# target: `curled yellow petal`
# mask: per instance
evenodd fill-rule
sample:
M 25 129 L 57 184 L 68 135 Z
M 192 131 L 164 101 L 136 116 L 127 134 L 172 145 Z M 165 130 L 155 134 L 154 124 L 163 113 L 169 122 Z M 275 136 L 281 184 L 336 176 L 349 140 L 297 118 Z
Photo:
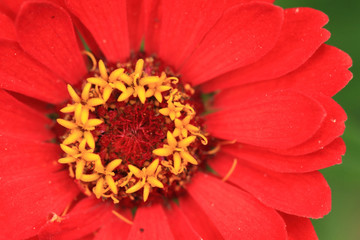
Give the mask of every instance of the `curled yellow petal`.
M 89 99 L 87 103 L 88 106 L 92 107 L 100 105 L 104 103 L 104 100 L 100 98 L 91 98 L 93 99 Z
M 160 82 L 162 80 L 157 76 L 151 76 L 147 77 L 144 77 L 139 81 L 140 85 L 146 85 Z
M 92 173 L 94 174 L 82 174 L 81 178 L 80 179 L 81 181 L 86 182 L 91 182 L 95 181 L 100 178 L 100 175 L 96 173 Z
M 82 176 L 85 164 L 85 161 L 80 160 L 76 162 L 76 169 L 75 174 L 77 180 L 78 178 L 78 181 L 81 177 Z
M 190 136 L 184 139 L 179 142 L 178 141 L 178 146 L 182 148 L 182 147 L 186 147 L 190 145 L 190 144 L 196 140 L 196 136 Z
M 154 150 L 153 149 L 153 154 L 157 155 L 158 156 L 163 156 L 163 157 L 171 155 L 173 152 L 173 150 L 169 148 L 159 148 Z
M 115 70 L 110 73 L 109 80 L 111 82 L 115 82 L 118 78 L 120 75 L 121 74 L 125 71 L 124 70 L 123 68 L 119 68 Z
M 181 158 L 179 153 L 177 151 L 176 154 L 175 152 L 173 156 L 174 164 L 174 169 L 176 173 L 179 173 L 180 172 L 181 164 Z
M 79 96 L 77 94 L 73 88 L 69 83 L 67 86 L 67 87 L 69 94 L 74 102 L 78 103 L 82 101 L 81 100 Z
M 97 198 L 99 199 L 103 193 L 104 189 L 103 184 L 104 186 L 104 178 L 99 178 L 97 182 L 95 188 L 94 186 L 93 191 Z
M 159 159 L 155 159 L 146 169 L 146 174 L 149 175 L 154 175 L 155 172 L 159 164 Z
M 130 87 L 128 88 L 127 88 L 125 92 L 124 92 L 118 97 L 117 101 L 124 101 L 130 97 L 134 92 L 134 89 Z
M 148 198 L 150 191 L 150 186 L 149 184 L 145 184 L 144 186 L 143 195 L 143 201 L 146 202 Z
M 86 141 L 90 148 L 93 148 L 91 149 L 95 148 L 95 141 L 93 136 L 90 131 L 86 131 L 85 133 L 84 131 L 84 137 Z
M 146 100 L 145 89 L 143 86 L 138 86 L 136 90 L 137 90 L 137 93 L 139 98 L 141 102 L 142 103 L 144 104 Z
M 168 108 L 163 108 L 158 111 L 162 114 L 162 115 L 167 116 L 170 114 L 170 109 Z
M 89 93 L 91 88 L 91 83 L 86 83 L 82 91 L 81 97 L 83 101 L 87 101 L 89 97 Z
M 110 87 L 109 85 L 105 87 L 103 91 L 103 96 L 102 96 L 105 103 L 108 99 L 109 99 L 111 94 L 113 90 L 111 86 Z
M 74 155 L 78 154 L 78 150 L 76 148 L 72 148 L 67 146 L 63 144 L 60 144 L 61 149 L 66 153 L 70 155 Z
M 106 80 L 108 79 L 108 75 L 106 67 L 103 61 L 101 60 L 99 60 L 98 65 L 99 71 L 102 78 Z
M 128 167 L 131 173 L 133 173 L 137 178 L 141 178 L 143 176 L 143 172 L 141 170 L 134 166 L 130 164 L 129 163 Z
M 180 152 L 181 157 L 187 162 L 189 162 L 194 165 L 198 165 L 197 161 L 196 160 L 190 153 L 183 151 L 184 152 Z
M 155 187 L 162 188 L 164 187 L 162 183 L 163 182 L 160 182 L 157 178 L 153 177 L 148 177 L 147 180 L 147 182 L 151 184 L 151 186 Z
M 69 129 L 74 129 L 78 127 L 78 125 L 76 123 L 62 119 L 58 118 L 56 121 L 62 126 Z
M 83 134 L 81 130 L 76 129 L 74 130 L 73 130 L 69 136 L 63 141 L 63 144 L 68 145 L 75 142 L 81 138 Z
M 111 191 L 115 194 L 119 193 L 118 192 L 117 186 L 116 185 L 112 177 L 113 176 L 106 175 L 105 177 L 105 181 L 108 185 Z
M 70 113 L 75 111 L 75 105 L 71 104 L 73 105 L 68 104 L 68 105 L 60 110 L 60 112 L 65 113 Z
M 81 123 L 84 124 L 88 121 L 89 115 L 89 108 L 85 107 L 84 107 L 81 112 L 81 117 L 80 115 Z
M 134 74 L 140 76 L 141 76 L 143 69 L 144 64 L 144 60 L 143 59 L 139 59 L 136 64 Z
M 58 161 L 59 163 L 64 164 L 75 162 L 77 160 L 73 157 L 67 157 L 63 158 L 60 158 Z
M 126 190 L 126 193 L 133 193 L 139 190 L 143 187 L 143 183 L 140 181 L 138 181 L 135 185 L 130 188 Z
M 89 153 L 84 153 L 82 156 L 84 160 L 89 161 L 91 162 L 100 160 L 101 159 L 99 155 L 94 153 L 91 153 L 87 152 Z
M 161 93 L 162 92 L 155 92 L 154 97 L 155 95 L 156 100 L 160 103 L 162 103 L 163 99 L 163 97 Z
M 87 78 L 87 80 L 88 82 L 97 86 L 104 87 L 108 84 L 106 81 L 101 78 L 97 77 L 89 77 L 91 78 Z
M 103 123 L 104 122 L 100 119 L 89 119 L 86 124 L 86 127 L 95 127 Z
M 113 170 L 121 164 L 122 160 L 120 159 L 116 159 L 114 160 L 109 163 L 108 164 L 106 167 L 106 172 L 113 172 Z
M 122 92 L 126 92 L 127 89 L 124 83 L 118 81 L 114 83 L 115 88 L 121 91 Z
M 131 85 L 133 81 L 133 79 L 129 76 L 127 74 L 123 73 L 124 74 L 120 74 L 118 78 L 119 79 L 126 83 L 127 85 Z

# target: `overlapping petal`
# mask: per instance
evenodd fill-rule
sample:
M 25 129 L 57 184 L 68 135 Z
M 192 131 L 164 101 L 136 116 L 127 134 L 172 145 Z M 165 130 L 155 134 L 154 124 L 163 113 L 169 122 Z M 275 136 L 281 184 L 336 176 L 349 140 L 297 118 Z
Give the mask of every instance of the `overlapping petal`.
M 322 28 L 328 21 L 327 17 L 323 12 L 308 8 L 294 8 L 284 10 L 284 21 L 279 38 L 271 51 L 258 61 L 254 63 L 225 74 L 205 84 L 205 91 L 211 91 L 263 80 L 277 78 L 296 69 L 309 59 L 313 54 L 330 36 L 329 32 Z
M 193 183 L 188 186 L 187 190 L 192 197 L 198 202 L 200 207 L 205 211 L 208 216 L 225 239 L 286 239 L 287 236 L 285 228 L 285 224 L 276 211 L 263 205 L 247 193 L 221 181 L 209 175 L 198 173 L 193 179 Z M 263 231 L 258 231 L 260 227 Z
M 108 61 L 115 62 L 121 62 L 127 59 L 130 52 L 127 17 L 126 0 L 108 0 L 105 5 L 102 1 L 92 0 L 77 0 L 79 1 L 66 0 L 65 3 L 72 13 L 76 15 L 85 26 L 92 34 Z
M 263 147 L 278 149 L 284 149 L 296 146 L 312 137 L 318 130 L 321 126 L 326 116 L 326 110 L 318 101 L 296 92 L 288 91 L 278 91 L 259 95 L 255 95 L 244 102 L 234 100 L 235 105 L 230 103 L 228 107 L 210 115 L 206 116 L 208 131 L 213 135 L 217 137 L 229 140 L 236 140 L 243 143 Z
M 194 85 L 197 85 L 229 71 L 255 62 L 271 50 L 275 44 L 279 36 L 283 20 L 283 9 L 269 4 L 256 2 L 258 3 L 250 3 L 233 7 L 225 11 L 223 15 L 204 37 L 204 38 L 194 52 L 184 64 L 180 70 L 184 81 L 189 82 Z
M 74 84 L 78 82 L 87 72 L 84 61 L 77 42 L 74 27 L 70 15 L 62 8 L 54 4 L 43 1 L 36 1 L 34 2 L 25 2 L 22 6 L 16 21 L 16 26 L 19 43 L 26 52 L 63 78 L 67 82 Z
M 327 214 L 331 208 L 331 193 L 328 185 L 321 173 L 317 172 L 301 173 L 302 174 L 278 173 L 245 161 L 238 158 L 236 166 L 228 181 L 235 184 L 250 193 L 267 206 L 295 215 L 304 217 L 319 218 Z M 224 153 L 220 152 L 213 161 L 210 162 L 210 166 L 223 177 L 227 174 L 233 163 L 235 157 Z

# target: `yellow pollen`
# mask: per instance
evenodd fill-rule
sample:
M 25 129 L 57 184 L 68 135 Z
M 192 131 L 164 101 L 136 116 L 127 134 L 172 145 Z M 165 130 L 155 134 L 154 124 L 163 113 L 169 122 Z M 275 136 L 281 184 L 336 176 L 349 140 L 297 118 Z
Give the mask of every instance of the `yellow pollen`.
M 119 203 L 120 193 L 127 194 L 131 199 L 133 194 L 143 189 L 142 195 L 144 203 L 148 200 L 149 196 L 154 189 L 163 189 L 167 183 L 163 180 L 165 175 L 174 174 L 170 181 L 180 178 L 176 175 L 182 174 L 189 164 L 198 165 L 197 161 L 191 147 L 199 138 L 202 144 L 206 145 L 208 141 L 199 127 L 194 126 L 196 113 L 193 107 L 184 101 L 186 94 L 176 89 L 179 79 L 175 77 L 168 77 L 164 71 L 160 76 L 150 76 L 144 70 L 145 63 L 143 59 L 138 59 L 133 73 L 127 73 L 125 68 L 117 68 L 110 71 L 102 60 L 96 61 L 95 56 L 88 51 L 82 52 L 91 59 L 93 66 L 91 70 L 95 72 L 93 76 L 86 79 L 81 92 L 77 92 L 70 84 L 66 86 L 72 101 L 60 110 L 67 117 L 57 119 L 58 124 L 68 129 L 60 146 L 65 155 L 57 161 L 69 166 L 70 176 L 74 177 L 87 194 L 93 193 L 97 198 L 112 199 L 114 203 Z M 174 122 L 174 129 L 167 130 L 167 135 L 162 146 L 152 151 L 153 158 L 145 160 L 146 164 L 141 168 L 130 164 L 124 165 L 121 159 L 114 159 L 110 161 L 104 161 L 96 151 L 96 144 L 97 138 L 92 132 L 99 125 L 106 123 L 106 119 L 98 119 L 93 117 L 97 107 L 102 106 L 113 108 L 113 104 L 106 105 L 115 90 L 120 92 L 116 101 L 131 104 L 138 100 L 144 105 L 148 98 L 156 106 L 164 106 L 159 110 L 159 114 L 163 115 L 166 123 Z M 117 175 L 118 171 L 127 167 L 127 176 L 119 178 Z M 134 224 L 117 212 L 113 211 L 116 216 L 130 224 Z M 188 85 L 184 85 L 187 91 L 195 91 Z

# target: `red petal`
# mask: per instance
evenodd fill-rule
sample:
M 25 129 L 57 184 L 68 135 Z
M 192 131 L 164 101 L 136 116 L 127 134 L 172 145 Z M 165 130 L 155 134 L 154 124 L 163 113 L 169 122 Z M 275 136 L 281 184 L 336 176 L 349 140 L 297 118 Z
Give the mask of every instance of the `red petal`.
M 0 39 L 14 40 L 15 42 L 16 38 L 16 34 L 14 24 L 12 20 L 6 15 L 2 13 L 0 13 L 0 27 L 1 25 L 0 32 Z
M 25 2 L 24 0 L 1 0 L 0 5 L 4 5 L 0 7 L 3 7 L 10 13 L 11 17 L 16 16 L 19 11 L 21 4 Z M 50 1 L 57 4 L 61 6 L 63 6 L 63 0 L 47 0 L 45 1 Z
M 283 10 L 270 4 L 257 2 L 233 7 L 225 12 L 222 17 L 206 35 L 198 47 L 182 68 L 180 72 L 183 76 L 184 80 L 196 85 L 227 72 L 252 63 L 259 59 L 272 49 L 275 44 L 281 29 L 283 18 Z
M 165 212 L 167 216 L 168 222 L 175 239 L 181 240 L 184 239 L 190 240 L 209 239 L 207 238 L 201 237 L 194 229 L 189 221 L 184 214 L 176 204 L 170 204 L 172 205 L 165 209 Z
M 207 213 L 209 217 L 215 224 L 225 239 L 274 239 L 278 240 L 287 238 L 286 234 L 285 225 L 280 216 L 274 210 L 264 206 L 251 196 L 245 192 L 235 187 L 225 183 L 211 176 L 198 172 L 193 179 L 193 183 L 188 186 L 188 191 L 193 198 L 197 201 L 202 209 Z
M 135 217 L 134 223 L 129 234 L 128 239 L 131 240 L 135 239 L 139 240 L 144 239 L 144 240 L 153 239 L 164 239 L 169 240 L 174 239 L 165 214 L 164 210 L 160 204 L 156 204 L 149 207 L 144 207 L 138 208 Z
M 193 229 L 200 235 L 202 239 L 213 240 L 217 240 L 224 239 L 214 223 L 210 219 L 209 217 L 196 201 L 187 194 L 179 197 L 180 204 L 180 208 L 183 215 L 190 223 Z
M 329 32 L 322 28 L 328 21 L 327 16 L 322 12 L 309 8 L 297 8 L 293 9 L 285 9 L 284 24 L 279 38 L 274 48 L 265 56 L 255 63 L 244 67 L 223 75 L 216 79 L 206 84 L 206 91 L 213 91 L 217 89 L 222 89 L 251 82 L 259 81 L 278 77 L 290 72 L 297 68 L 310 58 L 323 42 L 325 42 L 330 36 Z
M 6 222 L 6 228 L 1 228 L 0 235 L 8 239 L 26 239 L 37 234 L 40 228 L 46 221 L 49 215 L 54 212 L 60 214 L 65 208 L 75 197 L 80 192 L 69 176 L 67 171 L 54 172 L 54 167 L 49 164 L 44 162 L 51 153 L 48 148 L 42 154 L 46 159 L 38 159 L 30 158 L 25 155 L 22 159 L 20 156 L 16 162 L 13 157 L 7 158 L 2 158 L 2 164 L 5 164 L 1 168 L 0 177 L 2 184 L 2 190 L 0 196 L 0 207 L 2 211 L 0 215 L 0 222 Z M 24 164 L 20 161 L 28 162 Z
M 144 25 L 143 23 L 144 17 L 141 11 L 143 7 L 143 0 L 126 0 L 127 10 L 127 17 L 129 34 L 130 44 L 130 49 L 135 51 L 139 51 L 141 44 L 142 39 L 143 41 Z
M 351 59 L 347 54 L 336 48 L 328 45 L 323 45 L 304 65 L 295 71 L 280 78 L 231 88 L 222 91 L 215 97 L 215 107 L 220 108 L 223 106 L 227 106 L 230 104 L 236 104 L 235 98 L 238 101 L 245 101 L 250 98 L 255 94 L 264 94 L 273 91 L 284 89 L 294 89 L 308 94 L 321 93 L 328 96 L 332 96 L 345 86 L 353 75 L 347 70 L 351 65 Z
M 307 155 L 292 156 L 276 154 L 265 149 L 260 148 L 248 145 L 238 144 L 224 146 L 220 149 L 225 152 L 237 157 L 277 172 L 292 172 L 296 173 L 309 172 L 329 167 L 341 163 L 341 156 L 345 154 L 346 149 L 344 141 L 340 138 L 338 138 L 323 149 Z
M 287 86 L 306 92 L 311 91 L 324 94 L 328 96 L 333 96 L 343 88 L 349 82 L 352 77 L 352 73 L 347 69 L 352 66 L 352 60 L 346 53 L 335 47 L 324 44 L 304 65 L 297 70 L 276 80 L 279 84 L 286 87 Z
M 20 170 L 16 168 L 9 168 L 10 165 L 14 165 L 22 169 L 32 168 L 35 166 L 42 169 L 46 169 L 51 172 L 55 172 L 64 169 L 62 165 L 58 164 L 57 160 L 61 155 L 61 151 L 58 145 L 48 143 L 33 141 L 25 138 L 21 139 L 10 136 L 0 136 L 0 143 L 1 147 L 0 150 L 0 155 L 2 156 L 2 160 L 0 163 L 0 169 L 6 169 L 6 174 L 15 174 Z
M 322 124 L 322 125 L 315 135 L 305 142 L 295 147 L 289 149 L 279 150 L 273 150 L 276 152 L 287 155 L 301 155 L 314 152 L 325 147 L 337 138 L 342 135 L 345 129 L 345 121 L 347 120 L 347 116 L 345 112 L 340 105 L 339 105 L 332 99 L 326 96 L 320 95 L 312 95 L 315 99 L 322 103 L 327 113 L 327 115 Z
M 94 0 L 79 0 L 75 1 L 67 0 L 65 2 L 67 6 L 82 22 L 92 34 L 108 61 L 113 62 L 120 62 L 126 60 L 130 55 L 129 45 L 128 26 L 126 13 L 127 9 L 125 0 L 107 0 L 105 5 L 102 1 Z
M 159 31 L 161 24 L 162 18 L 160 8 L 162 1 L 160 0 L 147 0 L 143 2 L 143 10 L 142 15 L 144 15 L 144 24 L 145 46 L 145 51 L 150 54 L 159 52 L 158 51 L 159 44 Z
M 344 123 L 347 118 L 346 114 L 342 108 L 333 100 L 329 97 L 307 90 L 310 96 L 320 102 L 327 112 L 327 115 L 323 122 L 321 127 L 312 138 L 298 146 L 287 150 L 275 151 L 282 154 L 289 155 L 302 155 L 316 151 L 326 146 L 335 139 L 343 134 L 345 127 Z M 247 86 L 228 89 L 222 92 L 215 97 L 214 106 L 216 108 L 227 108 L 231 106 L 236 106 L 236 103 L 240 102 L 244 102 L 256 95 L 265 95 L 270 92 L 282 88 L 278 83 L 269 81 L 268 83 L 264 82 L 261 84 L 252 84 Z
M 314 135 L 321 125 L 327 113 L 320 103 L 299 93 L 288 91 L 279 91 L 250 98 L 245 102 L 239 102 L 235 99 L 232 100 L 237 103 L 237 106 L 229 106 L 231 107 L 209 115 L 206 117 L 207 121 L 206 125 L 209 132 L 214 136 L 230 140 L 236 139 L 236 141 L 257 146 L 281 149 L 293 147 L 302 143 Z
M 73 84 L 78 82 L 87 72 L 76 38 L 72 22 L 70 16 L 60 7 L 52 3 L 39 1 L 41 2 L 24 2 L 17 18 L 16 25 L 19 42 L 26 52 L 30 53 L 33 57 L 62 77 L 68 82 Z
M 57 240 L 63 239 L 72 240 L 79 239 L 89 234 L 93 233 L 103 226 L 108 224 L 112 222 L 115 218 L 111 212 L 112 204 L 106 204 L 96 199 L 92 198 L 86 198 L 81 201 L 66 215 L 62 217 L 57 221 L 51 221 L 51 217 L 47 222 L 41 229 L 39 233 L 39 239 L 52 239 Z M 123 229 L 119 228 L 118 230 L 119 232 Z
M 58 77 L 54 75 L 24 52 L 17 43 L 3 40 L 4 41 L 0 41 L 0 87 L 4 89 L 24 94 L 25 95 L 45 101 L 53 103 L 58 103 L 63 101 L 67 98 L 68 94 L 66 91 L 66 85 Z
M 299 217 L 282 213 L 280 213 L 284 220 L 286 224 L 288 235 L 288 239 L 291 240 L 317 240 L 318 238 L 315 231 L 310 219 L 306 218 Z
M 55 135 L 47 128 L 51 123 L 50 119 L 47 118 L 36 111 L 21 103 L 13 97 L 4 91 L 0 89 L 0 123 L 1 135 L 10 136 L 14 137 L 27 139 L 32 140 L 43 140 L 43 141 L 52 139 Z
M 319 218 L 329 213 L 331 209 L 331 191 L 326 181 L 320 172 L 315 172 L 299 174 L 281 173 L 274 172 L 247 162 L 239 159 L 234 171 L 228 180 L 251 194 L 265 205 L 287 213 L 304 217 Z M 220 152 L 214 160 L 210 162 L 210 166 L 223 177 L 227 174 L 233 163 L 234 157 L 230 155 Z
M 347 54 L 336 48 L 324 44 L 307 62 L 295 71 L 280 78 L 226 89 L 216 96 L 216 104 L 219 106 L 223 105 L 227 106 L 230 100 L 235 97 L 240 101 L 243 101 L 253 96 L 253 92 L 264 93 L 281 89 L 295 89 L 302 92 L 309 93 L 321 93 L 328 96 L 333 96 L 345 86 L 352 77 L 352 73 L 348 69 L 352 64 L 351 58 Z
M 31 108 L 39 112 L 44 115 L 48 116 L 56 111 L 55 106 L 45 102 L 29 97 L 19 93 L 8 91 L 7 90 L 8 93 L 17 99 L 17 100 Z
M 131 227 L 132 226 L 127 223 L 126 223 L 113 215 L 112 218 L 111 216 L 112 221 L 106 221 L 106 223 L 100 223 L 101 227 L 102 226 L 100 230 L 96 233 L 94 240 L 109 240 L 126 239 L 130 231 Z M 131 215 L 131 214 L 128 210 L 127 212 L 123 211 L 121 214 L 125 215 L 127 217 Z
M 0 3 L 2 10 L 5 10 L 6 14 L 7 14 L 12 18 L 16 15 L 20 7 L 20 5 L 25 1 L 23 0 L 2 0 Z
M 177 70 L 196 48 L 204 37 L 219 19 L 222 15 L 224 10 L 229 8 L 234 5 L 249 2 L 249 0 L 235 1 L 229 1 L 225 2 L 221 1 L 209 1 L 205 0 L 197 1 L 188 0 L 184 1 L 163 1 L 160 6 L 161 16 L 161 20 L 159 32 L 158 53 L 159 57 Z

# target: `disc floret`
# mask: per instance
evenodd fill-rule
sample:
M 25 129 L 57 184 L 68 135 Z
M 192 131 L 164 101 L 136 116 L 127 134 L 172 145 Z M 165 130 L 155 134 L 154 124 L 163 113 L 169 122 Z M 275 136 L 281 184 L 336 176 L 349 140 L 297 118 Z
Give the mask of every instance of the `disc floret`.
M 168 189 L 174 181 L 186 178 L 186 169 L 199 163 L 196 157 L 198 137 L 203 145 L 207 145 L 207 139 L 201 132 L 200 127 L 195 126 L 198 117 L 189 100 L 194 90 L 188 85 L 179 85 L 179 79 L 174 76 L 169 76 L 163 71 L 159 75 L 144 70 L 144 65 L 153 63 L 150 58 L 137 60 L 133 70 L 127 65 L 110 69 L 106 67 L 103 61 L 99 60 L 97 69 L 92 76 L 87 78 L 80 95 L 73 87 L 68 84 L 68 89 L 72 102 L 60 110 L 65 116 L 56 121 L 68 130 L 62 138 L 61 148 L 64 152 L 64 157 L 59 159 L 59 163 L 68 164 L 70 172 L 80 184 L 85 187 L 84 191 L 89 192 L 90 188 L 97 198 L 110 198 L 116 203 L 127 197 L 133 199 L 142 197 L 144 202 L 148 200 L 150 193 L 156 189 Z M 137 141 L 139 136 L 146 136 L 146 142 L 153 138 L 155 143 L 149 145 L 153 149 L 146 156 L 151 156 L 146 159 L 126 160 L 126 151 L 121 151 L 123 145 L 114 147 L 117 143 L 116 139 L 126 137 L 125 134 L 131 136 L 133 141 Z M 139 104 L 143 105 L 143 113 L 140 113 L 141 121 L 130 120 L 127 128 L 120 124 L 116 125 L 117 121 L 123 124 L 127 124 L 127 117 L 132 114 L 131 108 L 135 109 Z M 161 120 L 158 127 L 147 129 L 145 116 L 151 116 L 151 119 Z M 153 131 L 162 131 L 157 138 L 153 137 Z M 143 188 L 143 194 L 137 194 Z M 114 154 L 119 157 L 111 159 Z

